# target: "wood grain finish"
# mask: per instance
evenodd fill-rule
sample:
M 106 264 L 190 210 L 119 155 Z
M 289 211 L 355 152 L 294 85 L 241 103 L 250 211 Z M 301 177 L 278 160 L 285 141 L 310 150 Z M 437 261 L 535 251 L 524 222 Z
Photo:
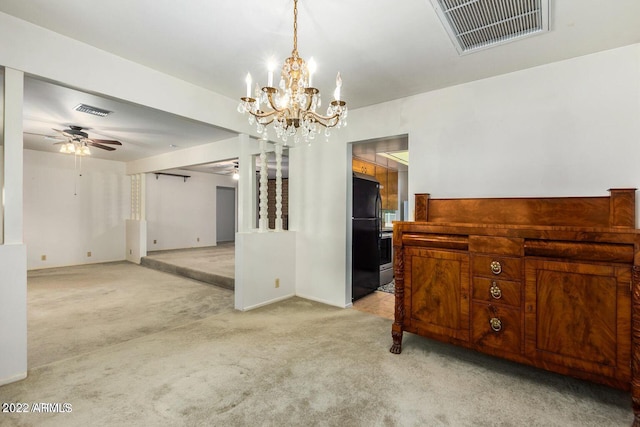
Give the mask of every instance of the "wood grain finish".
M 560 364 L 586 372 L 596 372 L 603 376 L 629 381 L 631 376 L 630 365 L 631 332 L 630 328 L 631 306 L 630 290 L 631 268 L 613 265 L 537 260 L 526 261 L 525 305 L 526 354 L 533 359 L 543 362 Z
M 631 350 L 632 360 L 631 366 L 632 372 L 631 386 L 632 400 L 632 405 L 634 413 L 634 418 L 633 427 L 640 427 L 640 266 L 634 265 L 632 271 L 632 335 L 632 352 Z
M 388 169 L 387 176 L 387 185 L 388 187 L 387 192 L 386 209 L 393 210 L 398 210 L 398 171 L 394 170 Z
M 380 165 L 356 157 L 352 157 L 352 170 L 355 172 L 361 173 L 375 177 L 380 184 L 381 207 L 385 210 L 398 210 L 398 172 Z
M 472 316 L 472 340 L 479 348 L 490 347 L 514 353 L 520 353 L 521 349 L 521 314 L 520 309 L 493 304 L 473 303 Z M 490 324 L 491 319 L 498 319 L 500 330 L 498 331 L 494 330 Z
M 635 228 L 635 197 L 636 191 L 635 187 L 630 189 L 610 189 L 610 226 L 615 227 Z
M 465 236 L 441 234 L 436 234 L 422 233 L 418 234 L 404 233 L 402 239 L 403 245 L 414 246 L 420 246 L 432 248 L 436 248 L 458 250 L 467 250 L 469 247 L 469 239 Z
M 531 256 L 577 260 L 607 262 L 633 263 L 634 257 L 634 246 L 631 244 L 614 244 L 582 242 L 570 242 L 538 240 L 527 240 L 524 246 L 524 255 Z
M 506 255 L 523 256 L 523 238 L 512 238 L 489 236 L 469 236 L 469 249 L 471 252 L 484 253 L 489 253 Z
M 419 209 L 425 213 L 424 221 L 435 222 L 530 225 L 591 227 L 622 227 L 633 228 L 635 221 L 635 189 L 610 189 L 611 197 L 571 197 L 539 198 L 509 198 L 427 199 Z M 416 201 L 416 215 L 418 212 L 418 205 Z
M 399 354 L 401 351 L 404 325 L 405 321 L 404 279 L 404 273 L 405 269 L 404 262 L 404 252 L 400 244 L 396 245 L 396 242 L 401 241 L 401 238 L 397 238 L 395 228 L 393 240 L 394 242 L 394 267 L 395 289 L 395 305 L 394 322 L 392 326 L 392 337 L 393 343 L 390 349 L 390 353 Z
M 394 222 L 394 248 L 396 255 L 396 317 L 392 327 L 393 353 L 400 353 L 402 334 L 406 331 L 529 365 L 623 389 L 630 389 L 635 426 L 640 427 L 640 230 L 635 228 L 635 189 L 612 189 L 609 197 L 482 199 L 432 199 L 428 193 L 416 195 L 416 222 Z
M 487 276 L 505 280 L 512 279 L 519 280 L 522 275 L 522 259 L 518 258 L 506 257 L 498 255 L 472 255 L 472 274 L 475 276 Z M 492 263 L 498 263 L 500 271 L 499 273 L 494 273 L 492 269 Z
M 405 299 L 408 303 L 410 320 L 412 324 L 419 325 L 421 329 L 438 334 L 450 336 L 460 339 L 468 339 L 469 311 L 469 258 L 467 254 L 455 252 L 419 249 L 407 250 L 406 269 L 409 273 L 405 278 Z
M 372 176 L 375 176 L 375 170 L 376 164 L 362 160 L 354 157 L 352 160 L 352 170 L 355 172 L 361 173 Z
M 503 304 L 517 307 L 521 307 L 521 290 L 522 286 L 520 281 L 509 281 L 478 277 L 474 277 L 472 287 L 472 299 L 500 305 Z
M 414 218 L 416 222 L 427 221 L 429 216 L 428 209 L 430 197 L 430 194 L 426 193 L 422 193 L 420 194 L 415 194 L 415 207 Z
M 536 285 L 536 322 L 535 351 L 542 352 L 542 357 L 561 358 L 568 357 L 609 366 L 616 366 L 616 306 L 617 299 L 616 278 L 613 274 L 613 269 L 607 266 L 572 265 L 574 272 L 564 271 L 566 264 L 536 263 L 532 274 L 536 274 L 529 283 Z

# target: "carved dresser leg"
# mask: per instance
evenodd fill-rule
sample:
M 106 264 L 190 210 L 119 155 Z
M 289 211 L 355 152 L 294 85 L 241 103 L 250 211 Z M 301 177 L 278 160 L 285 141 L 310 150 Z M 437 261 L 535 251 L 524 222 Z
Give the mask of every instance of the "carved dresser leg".
M 393 344 L 390 349 L 390 353 L 401 354 L 401 349 L 403 333 L 403 326 L 405 313 L 404 310 L 404 259 L 402 246 L 399 245 L 394 247 L 395 259 L 394 271 L 395 275 L 395 319 L 392 328 L 392 334 Z M 394 232 L 394 240 L 397 241 L 395 234 L 395 229 Z
M 634 265 L 632 279 L 632 308 L 631 312 L 632 324 L 632 346 L 631 350 L 632 368 L 631 390 L 632 398 L 632 406 L 634 414 L 634 418 L 633 427 L 640 427 L 640 266 Z

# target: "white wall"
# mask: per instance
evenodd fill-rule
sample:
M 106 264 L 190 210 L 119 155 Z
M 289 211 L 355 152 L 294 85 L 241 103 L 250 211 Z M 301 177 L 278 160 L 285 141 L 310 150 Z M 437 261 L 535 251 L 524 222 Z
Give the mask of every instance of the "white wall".
M 428 192 L 434 197 L 532 196 L 606 195 L 610 187 L 640 187 L 640 171 L 637 167 L 640 147 L 640 44 L 630 46 L 533 68 L 526 70 L 351 111 L 347 128 L 335 133 L 331 143 L 291 150 L 290 180 L 295 201 L 290 208 L 292 221 L 299 233 L 297 262 L 298 292 L 303 296 L 337 305 L 347 305 L 344 288 L 349 280 L 344 261 L 350 252 L 345 225 L 348 213 L 345 188 L 348 184 L 347 143 L 408 133 L 410 154 L 409 183 L 410 210 L 413 210 L 413 193 Z
M 25 378 L 27 374 L 27 301 L 26 246 L 22 244 L 5 244 L 0 246 L 0 342 L 2 350 L 0 354 L 0 386 L 9 383 Z
M 328 304 L 343 307 L 351 303 L 345 289 L 347 257 L 346 248 L 347 222 L 346 218 L 347 184 L 351 179 L 351 160 L 346 151 L 347 146 L 332 137 L 329 142 L 318 141 L 310 146 L 303 145 L 289 150 L 290 163 L 289 172 L 289 228 L 297 233 L 296 295 Z
M 0 188 L 2 195 L 0 199 L 0 208 L 3 212 L 4 223 L 0 231 L 0 313 L 0 385 L 23 379 L 27 376 L 27 302 L 26 247 L 23 240 L 23 164 L 24 160 L 22 133 L 23 73 L 8 68 L 1 76 L 0 84 L 3 88 L 2 108 L 0 110 L 1 130 L 3 145 L 0 158 Z
M 393 120 L 377 120 L 376 136 L 408 129 L 411 164 L 409 175 L 410 193 L 429 192 L 433 197 L 606 195 L 609 187 L 639 187 L 640 175 L 635 164 L 640 152 L 640 44 L 563 61 L 416 96 L 355 111 L 350 119 L 357 124 L 351 138 L 370 133 L 361 123 L 369 123 L 367 115 L 379 116 L 390 111 L 400 112 Z
M 296 239 L 296 233 L 291 231 L 269 232 L 237 233 L 235 247 L 236 260 L 235 269 L 235 308 L 239 310 L 248 310 L 272 303 L 295 295 L 297 286 L 296 267 L 297 248 Z M 278 279 L 278 287 L 275 286 Z M 238 286 L 239 282 L 243 286 Z
M 27 246 L 27 268 L 33 269 L 121 260 L 125 260 L 125 220 L 129 214 L 130 189 L 129 178 L 125 176 L 125 163 L 85 157 L 82 161 L 81 177 L 74 167 L 74 156 L 70 155 L 24 150 L 24 240 Z M 46 262 L 41 259 L 42 255 L 46 255 Z
M 2 132 L 0 132 L 0 194 L 3 190 L 4 186 L 4 148 L 2 139 L 3 137 Z M 4 208 L 3 203 L 1 198 L 0 200 L 0 245 L 4 243 Z M 2 107 L 0 107 L 0 122 L 3 117 L 2 110 L 1 112 Z M 3 94 L 0 94 L 0 99 L 2 99 Z M 2 87 L 1 83 L 0 87 Z
M 183 178 L 163 175 L 147 174 L 146 179 L 147 246 L 148 251 L 209 246 L 215 246 L 217 242 L 216 235 L 216 186 L 235 187 L 238 183 L 229 176 L 220 175 L 183 170 L 172 170 L 167 172 L 191 176 L 185 182 Z

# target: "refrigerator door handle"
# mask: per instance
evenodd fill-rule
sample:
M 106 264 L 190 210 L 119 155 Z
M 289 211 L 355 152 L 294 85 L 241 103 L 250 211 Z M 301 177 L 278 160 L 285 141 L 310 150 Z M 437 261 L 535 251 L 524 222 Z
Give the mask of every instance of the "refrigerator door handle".
M 376 195 L 376 216 L 378 220 L 378 228 L 379 234 L 381 237 L 382 229 L 382 207 L 381 196 L 378 187 L 378 191 Z

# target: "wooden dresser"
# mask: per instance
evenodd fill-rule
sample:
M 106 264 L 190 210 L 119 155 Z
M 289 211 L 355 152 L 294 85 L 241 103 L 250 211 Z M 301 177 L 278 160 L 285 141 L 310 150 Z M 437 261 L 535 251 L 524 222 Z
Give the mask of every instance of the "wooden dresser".
M 517 362 L 631 391 L 636 426 L 640 426 L 640 231 L 635 228 L 635 189 L 612 189 L 607 197 L 433 199 L 427 194 L 416 194 L 416 222 L 394 222 L 395 275 L 396 279 L 395 318 L 392 328 L 392 353 L 400 353 L 403 331 L 465 347 Z

